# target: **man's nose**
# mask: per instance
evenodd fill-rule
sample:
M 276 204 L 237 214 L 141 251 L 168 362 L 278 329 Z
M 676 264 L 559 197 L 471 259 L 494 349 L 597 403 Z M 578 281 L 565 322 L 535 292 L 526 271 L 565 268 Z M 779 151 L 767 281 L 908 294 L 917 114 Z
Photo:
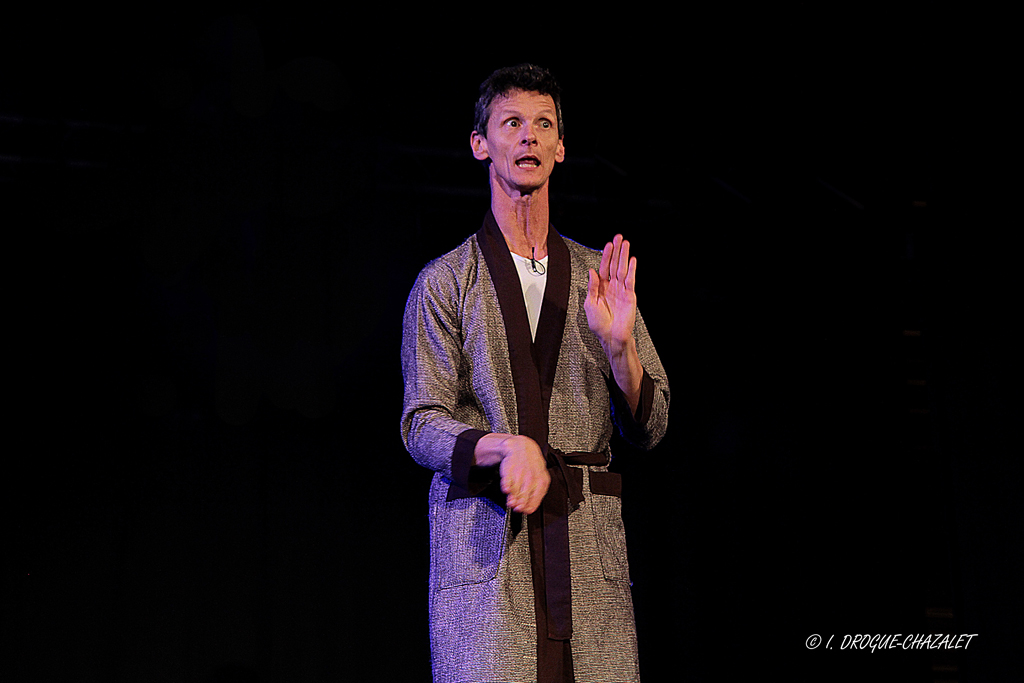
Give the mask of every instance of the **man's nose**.
M 522 144 L 534 144 L 537 139 L 536 132 L 534 126 L 530 124 L 525 124 L 522 129 Z

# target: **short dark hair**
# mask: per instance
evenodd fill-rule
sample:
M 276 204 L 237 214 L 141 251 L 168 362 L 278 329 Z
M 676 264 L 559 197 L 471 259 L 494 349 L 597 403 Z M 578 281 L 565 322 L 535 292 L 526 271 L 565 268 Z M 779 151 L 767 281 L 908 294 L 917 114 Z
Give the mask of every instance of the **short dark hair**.
M 493 72 L 480 86 L 480 95 L 475 107 L 474 130 L 485 138 L 490 112 L 490 107 L 494 100 L 507 95 L 513 91 L 535 92 L 552 97 L 555 107 L 559 139 L 564 137 L 564 131 L 561 108 L 561 88 L 553 76 L 547 69 L 527 63 L 515 66 L 502 68 Z

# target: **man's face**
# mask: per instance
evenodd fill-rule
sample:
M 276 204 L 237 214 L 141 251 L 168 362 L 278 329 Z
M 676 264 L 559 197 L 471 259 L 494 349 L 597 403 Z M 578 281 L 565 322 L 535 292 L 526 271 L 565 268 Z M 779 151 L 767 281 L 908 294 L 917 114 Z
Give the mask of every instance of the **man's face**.
M 556 163 L 564 160 L 564 147 L 559 137 L 555 105 L 550 95 L 516 90 L 503 97 L 496 98 L 491 104 L 486 137 L 474 131 L 470 139 L 474 157 L 480 160 L 490 159 L 491 178 L 503 185 L 508 193 L 525 194 L 540 188 L 546 183 Z

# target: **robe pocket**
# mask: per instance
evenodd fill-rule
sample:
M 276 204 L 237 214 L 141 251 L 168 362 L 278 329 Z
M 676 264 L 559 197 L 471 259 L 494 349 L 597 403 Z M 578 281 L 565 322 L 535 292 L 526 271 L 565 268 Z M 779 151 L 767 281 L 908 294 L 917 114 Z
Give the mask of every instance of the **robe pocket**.
M 507 532 L 507 513 L 485 497 L 459 499 L 443 503 L 438 507 L 435 528 L 435 541 L 432 553 L 432 560 L 437 571 L 438 587 L 442 589 L 485 582 L 495 579 L 504 551 Z
M 590 472 L 591 503 L 600 558 L 605 579 L 615 581 L 629 582 L 629 575 L 625 535 L 621 512 L 621 475 L 609 472 Z

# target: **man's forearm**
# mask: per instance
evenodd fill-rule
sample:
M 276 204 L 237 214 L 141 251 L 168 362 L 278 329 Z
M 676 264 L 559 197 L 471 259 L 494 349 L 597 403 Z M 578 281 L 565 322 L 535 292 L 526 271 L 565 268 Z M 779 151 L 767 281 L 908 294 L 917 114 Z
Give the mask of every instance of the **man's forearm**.
M 640 401 L 643 372 L 643 368 L 638 355 L 635 339 L 631 336 L 628 341 L 615 347 L 605 344 L 604 349 L 609 361 L 613 377 L 626 399 L 631 411 L 635 414 Z

